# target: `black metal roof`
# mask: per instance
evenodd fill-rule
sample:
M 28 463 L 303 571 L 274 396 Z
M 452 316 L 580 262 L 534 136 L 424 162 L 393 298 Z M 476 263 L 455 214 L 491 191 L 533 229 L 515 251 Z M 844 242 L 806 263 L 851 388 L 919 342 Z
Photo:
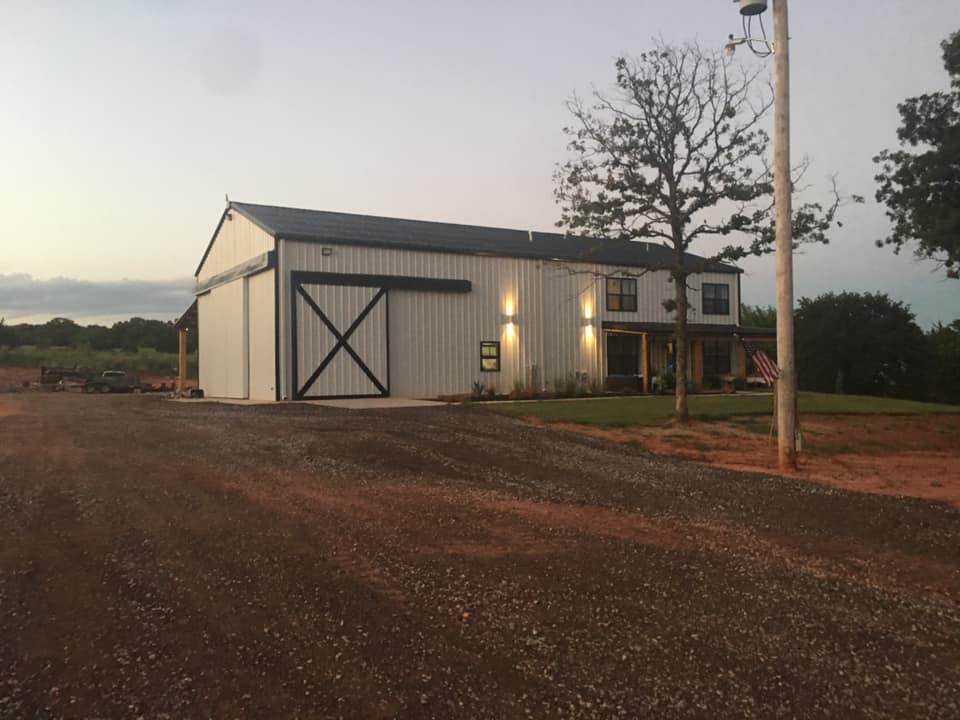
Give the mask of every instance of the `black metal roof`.
M 196 329 L 198 326 L 198 302 L 195 298 L 192 303 L 179 319 L 175 323 L 175 328 L 179 330 L 182 329 Z
M 234 202 L 230 202 L 227 209 L 239 212 L 276 238 L 312 242 L 324 242 L 427 251 L 569 261 L 649 268 L 667 268 L 672 262 L 672 252 L 669 248 L 653 243 L 572 236 L 558 233 L 536 232 L 302 209 Z M 688 266 L 692 271 L 739 273 L 740 269 L 731 265 L 714 262 L 699 256 L 687 254 Z

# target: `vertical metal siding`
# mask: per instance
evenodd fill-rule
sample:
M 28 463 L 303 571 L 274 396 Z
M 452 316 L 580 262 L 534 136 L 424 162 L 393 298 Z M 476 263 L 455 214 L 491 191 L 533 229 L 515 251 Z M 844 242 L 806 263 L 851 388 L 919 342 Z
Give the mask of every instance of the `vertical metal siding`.
M 245 398 L 247 351 L 245 344 L 245 277 L 216 288 L 198 298 L 198 316 L 200 352 L 200 385 L 210 397 Z
M 225 271 L 249 259 L 273 249 L 274 243 L 273 237 L 236 211 L 231 213 L 232 220 L 224 220 L 215 236 L 209 253 L 198 276 L 198 281 L 203 281 L 217 274 Z
M 274 285 L 275 270 L 268 270 L 248 278 L 248 352 L 249 383 L 248 398 L 260 400 L 275 400 Z
M 675 299 L 675 288 L 668 271 L 662 270 L 653 271 L 637 276 L 637 268 L 618 268 L 610 266 L 594 266 L 593 274 L 617 275 L 623 273 L 631 277 L 636 276 L 637 283 L 637 312 L 610 311 L 606 310 L 606 296 L 605 289 L 602 285 L 598 288 L 603 306 L 603 319 L 611 321 L 634 322 L 654 322 L 669 323 L 676 319 L 675 313 L 667 311 L 663 306 L 663 301 Z M 738 286 L 736 275 L 725 273 L 704 273 L 691 275 L 688 279 L 689 322 L 694 323 L 719 324 L 735 324 L 737 316 Z M 701 290 L 703 282 L 725 284 L 730 288 L 730 312 L 726 315 L 703 315 L 702 310 L 702 294 Z
M 548 386 L 577 372 L 599 379 L 603 375 L 604 351 L 602 320 L 671 322 L 674 316 L 663 309 L 662 301 L 674 295 L 667 271 L 649 272 L 638 278 L 638 311 L 634 313 L 607 313 L 605 306 L 604 275 L 617 273 L 616 267 L 548 261 L 287 241 L 278 242 L 280 279 L 280 339 L 282 396 L 294 396 L 289 376 L 291 346 L 289 273 L 293 270 L 460 279 L 472 281 L 472 291 L 465 295 L 407 290 L 389 290 L 389 346 L 391 395 L 425 397 L 468 392 L 476 379 L 509 393 L 515 380 L 529 381 L 532 367 L 537 366 L 542 384 Z M 480 373 L 480 346 L 481 340 L 501 341 L 501 373 Z M 731 323 L 735 320 L 736 278 L 729 274 L 709 274 L 705 277 L 731 285 L 731 317 L 691 315 L 691 322 Z M 515 322 L 511 336 L 504 321 L 508 303 L 512 305 Z M 652 367 L 660 358 L 658 349 L 651 354 Z M 695 275 L 690 284 L 701 282 Z
M 336 346 L 337 341 L 330 329 L 302 297 L 297 295 L 298 348 L 298 382 L 306 396 L 377 395 L 381 392 L 344 348 L 339 349 L 324 370 L 308 387 L 304 385 L 311 375 Z M 347 339 L 348 344 L 383 385 L 388 385 L 387 332 L 387 298 L 381 298 Z M 378 288 L 323 285 L 303 285 L 304 289 L 325 314 L 334 327 L 343 335 L 378 293 Z

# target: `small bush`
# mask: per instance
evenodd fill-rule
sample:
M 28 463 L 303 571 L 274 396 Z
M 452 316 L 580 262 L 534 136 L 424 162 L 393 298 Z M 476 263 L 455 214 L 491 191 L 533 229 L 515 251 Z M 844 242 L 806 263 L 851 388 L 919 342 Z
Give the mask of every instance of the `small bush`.
M 590 381 L 589 386 L 589 394 L 596 396 L 600 396 L 605 394 L 605 390 L 603 382 L 598 379 L 600 378 L 595 378 Z

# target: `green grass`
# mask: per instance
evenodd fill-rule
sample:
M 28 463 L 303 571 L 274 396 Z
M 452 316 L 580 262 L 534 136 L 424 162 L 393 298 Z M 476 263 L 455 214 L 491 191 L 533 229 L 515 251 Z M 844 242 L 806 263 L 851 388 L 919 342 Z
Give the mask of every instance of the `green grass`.
M 520 416 L 534 416 L 550 421 L 560 421 L 607 427 L 661 424 L 671 419 L 675 400 L 672 396 L 648 396 L 644 397 L 606 398 L 492 404 L 490 408 L 495 411 Z M 799 397 L 799 409 L 801 413 L 816 414 L 889 414 L 900 415 L 946 413 L 960 414 L 960 405 L 949 405 L 883 398 L 802 392 Z M 696 395 L 689 398 L 690 415 L 700 420 L 720 420 L 740 416 L 769 416 L 772 412 L 772 395 Z
M 52 347 L 44 348 L 29 346 L 23 346 L 16 348 L 0 347 L 0 367 L 14 367 L 37 368 L 41 366 L 70 367 L 79 366 L 96 370 L 113 369 L 122 369 L 134 372 L 158 374 L 177 374 L 178 358 L 177 353 L 164 353 L 148 348 L 141 348 L 135 352 L 120 350 L 96 350 L 86 347 Z M 197 355 L 188 355 L 188 371 L 192 377 L 196 377 L 197 367 Z

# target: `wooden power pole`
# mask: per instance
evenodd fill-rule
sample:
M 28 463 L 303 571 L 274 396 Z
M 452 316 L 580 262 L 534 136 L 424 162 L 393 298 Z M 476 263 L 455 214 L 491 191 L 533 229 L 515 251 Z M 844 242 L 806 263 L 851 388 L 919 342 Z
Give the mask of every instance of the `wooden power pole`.
M 788 471 L 797 469 L 797 380 L 794 343 L 792 203 L 792 188 L 790 146 L 790 95 L 788 5 L 787 0 L 774 0 L 773 5 L 775 82 L 774 173 L 776 244 L 777 324 L 777 362 L 781 372 L 777 387 L 778 458 L 781 471 Z

